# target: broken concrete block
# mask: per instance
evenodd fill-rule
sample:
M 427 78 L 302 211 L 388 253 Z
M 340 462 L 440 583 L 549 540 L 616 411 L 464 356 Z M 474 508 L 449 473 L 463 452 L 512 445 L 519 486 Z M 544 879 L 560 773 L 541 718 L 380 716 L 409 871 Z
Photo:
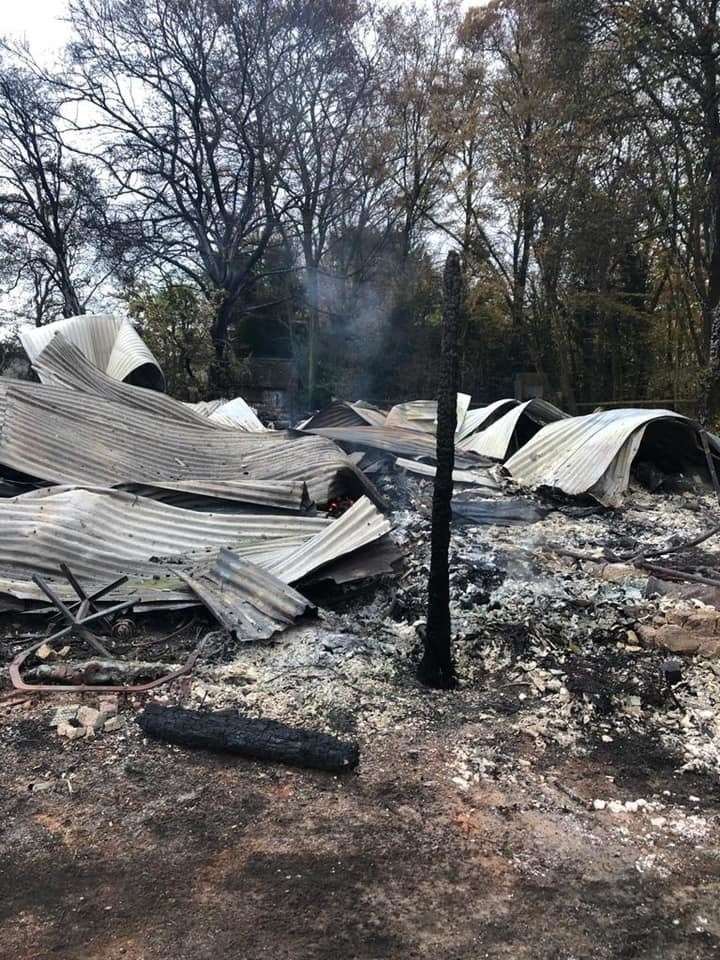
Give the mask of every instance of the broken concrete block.
M 57 730 L 58 735 L 72 740 L 84 737 L 85 735 L 85 728 L 68 722 L 63 722 L 58 725 Z
M 56 657 L 56 651 L 51 646 L 44 642 L 35 652 L 35 656 L 39 659 L 45 661 Z
M 686 629 L 685 627 L 670 623 L 667 623 L 658 629 L 656 639 L 657 645 L 673 652 L 682 653 L 695 653 L 699 644 L 699 637 Z
M 107 719 L 118 714 L 118 696 L 107 696 L 101 697 L 99 701 L 99 712 Z
M 116 715 L 105 720 L 102 728 L 104 732 L 115 732 L 124 728 L 125 724 L 124 719 Z
M 59 706 L 55 711 L 50 721 L 50 727 L 56 727 L 63 723 L 67 723 L 76 719 L 77 713 L 79 708 L 79 704 L 70 704 L 72 705 Z
M 104 723 L 104 718 L 100 711 L 94 708 L 87 706 L 81 706 L 77 712 L 77 721 L 84 727 L 95 731 L 101 729 Z

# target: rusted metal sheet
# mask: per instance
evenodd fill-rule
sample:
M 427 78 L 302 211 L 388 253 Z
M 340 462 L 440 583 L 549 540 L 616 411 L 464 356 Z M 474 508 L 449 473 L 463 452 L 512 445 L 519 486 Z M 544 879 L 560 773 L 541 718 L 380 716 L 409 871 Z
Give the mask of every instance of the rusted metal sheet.
M 76 347 L 89 362 L 115 380 L 132 382 L 155 390 L 164 390 L 164 377 L 160 367 L 152 353 L 128 320 L 108 314 L 87 314 L 60 320 L 40 327 L 25 327 L 20 329 L 20 339 L 30 360 L 34 363 L 42 352 L 58 333 Z

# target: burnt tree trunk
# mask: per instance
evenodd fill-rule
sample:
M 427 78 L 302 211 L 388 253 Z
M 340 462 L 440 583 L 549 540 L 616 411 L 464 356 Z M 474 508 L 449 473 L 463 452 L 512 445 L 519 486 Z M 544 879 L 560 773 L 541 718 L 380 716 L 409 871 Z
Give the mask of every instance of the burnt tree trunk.
M 451 650 L 451 626 L 449 602 L 449 555 L 454 459 L 457 416 L 458 357 L 457 353 L 459 320 L 461 305 L 461 267 L 458 252 L 452 251 L 448 254 L 444 275 L 444 305 L 437 421 L 437 465 L 433 495 L 430 572 L 428 586 L 427 624 L 423 656 L 418 670 L 419 679 L 428 686 L 440 689 L 449 689 L 455 685 L 455 674 Z
M 708 361 L 706 369 L 703 373 L 700 386 L 700 393 L 698 407 L 698 419 L 704 427 L 712 425 L 717 415 L 720 404 L 719 398 L 720 390 L 720 302 L 711 311 L 710 335 L 709 340 Z
M 330 771 L 348 771 L 356 768 L 359 758 L 359 750 L 356 744 L 343 742 L 327 734 L 287 726 L 273 720 L 249 718 L 237 715 L 230 711 L 207 713 L 150 703 L 137 718 L 138 724 L 149 736 L 179 745 L 235 754 L 250 758 Z

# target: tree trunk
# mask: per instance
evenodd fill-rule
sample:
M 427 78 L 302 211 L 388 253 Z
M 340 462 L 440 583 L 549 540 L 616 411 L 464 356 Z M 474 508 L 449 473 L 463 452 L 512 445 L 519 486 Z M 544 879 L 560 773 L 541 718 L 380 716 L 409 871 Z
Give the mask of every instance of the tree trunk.
M 211 396 L 220 397 L 228 392 L 228 388 L 232 386 L 229 382 L 228 360 L 227 353 L 227 338 L 235 303 L 233 299 L 226 293 L 218 304 L 211 330 L 211 336 L 214 352 L 208 374 L 208 391 Z
M 698 408 L 698 418 L 701 424 L 706 427 L 711 426 L 720 411 L 720 303 L 713 308 L 711 316 L 708 363 L 701 380 Z
M 306 275 L 308 310 L 307 341 L 307 405 L 310 410 L 314 409 L 316 385 L 317 359 L 317 335 L 319 323 L 319 292 L 318 269 L 316 265 L 308 266 Z
M 437 466 L 433 494 L 430 573 L 428 587 L 428 607 L 424 654 L 419 667 L 419 679 L 428 686 L 440 689 L 449 689 L 455 685 L 455 674 L 451 650 L 451 632 L 449 582 L 449 557 L 451 512 L 457 407 L 458 362 L 457 355 L 458 330 L 461 304 L 461 272 L 459 255 L 452 250 L 447 257 L 444 278 L 444 303 L 437 424 Z

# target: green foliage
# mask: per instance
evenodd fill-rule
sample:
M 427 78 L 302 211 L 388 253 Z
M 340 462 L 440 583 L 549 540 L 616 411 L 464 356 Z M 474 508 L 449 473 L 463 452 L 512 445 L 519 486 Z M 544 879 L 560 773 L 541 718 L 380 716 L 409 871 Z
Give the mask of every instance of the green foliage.
M 139 331 L 158 361 L 165 375 L 167 392 L 178 399 L 193 402 L 207 398 L 208 372 L 214 353 L 209 332 L 216 306 L 190 285 L 178 283 L 168 283 L 157 290 L 146 286 L 132 293 L 128 300 L 128 314 L 138 323 Z

